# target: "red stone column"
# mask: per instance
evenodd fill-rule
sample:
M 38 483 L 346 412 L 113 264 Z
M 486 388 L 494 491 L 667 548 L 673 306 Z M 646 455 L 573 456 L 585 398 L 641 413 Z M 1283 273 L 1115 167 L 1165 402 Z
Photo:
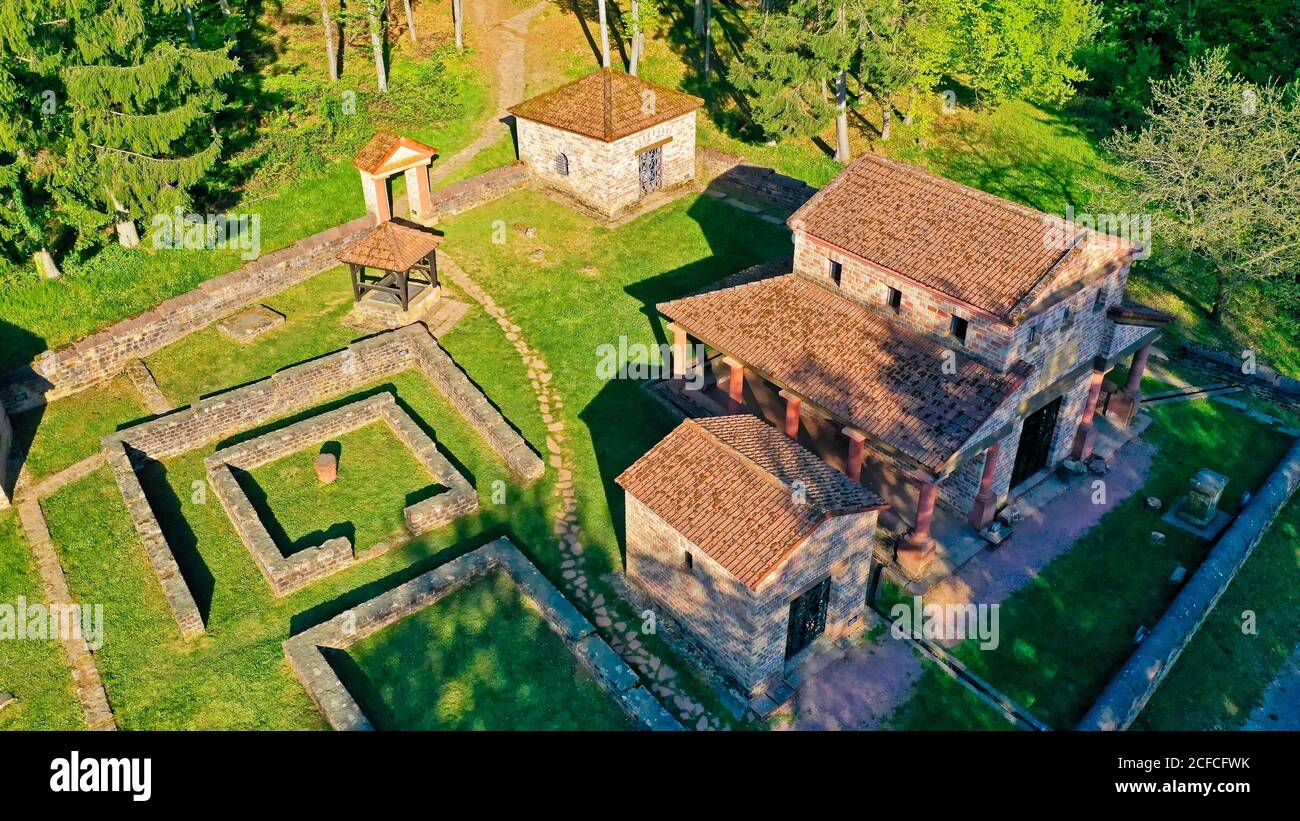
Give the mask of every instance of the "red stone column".
M 1136 416 L 1141 399 L 1140 387 L 1149 355 L 1153 346 L 1149 344 L 1138 349 L 1132 359 L 1127 381 L 1124 389 L 1112 397 L 1109 408 L 1117 423 L 1123 426 L 1129 425 Z
M 1093 370 L 1089 391 L 1078 429 L 1073 443 L 1072 458 L 1078 460 L 1086 459 L 1092 454 L 1096 431 L 1094 422 L 1095 418 L 1095 411 L 1105 375 L 1104 371 Z
M 860 482 L 862 464 L 865 448 L 865 435 L 851 427 L 843 427 L 842 432 L 849 439 L 848 450 L 845 466 L 845 472 L 848 477 L 855 482 Z
M 968 517 L 969 524 L 976 530 L 981 530 L 993 520 L 997 499 L 993 489 L 997 463 L 1000 452 L 1000 443 L 995 443 L 986 450 L 985 460 L 981 477 L 979 490 L 976 495 Z
M 728 392 L 731 402 L 737 405 L 744 405 L 744 388 L 745 368 L 743 363 L 730 357 L 724 357 L 723 362 L 729 366 Z
M 427 165 L 422 165 L 405 171 L 408 201 L 412 215 L 422 218 L 428 217 L 432 211 L 431 192 Z
M 361 172 L 360 175 L 367 212 L 373 217 L 376 226 L 391 220 L 392 216 L 387 187 L 385 178 L 377 177 Z
M 784 424 L 784 431 L 791 439 L 797 439 L 800 426 L 800 416 L 802 400 L 798 397 L 785 390 L 780 390 L 778 395 L 786 401 Z
M 935 552 L 935 544 L 930 534 L 938 488 L 936 480 L 922 480 L 919 485 L 919 497 L 915 525 L 900 541 L 898 547 L 898 561 L 903 570 L 915 578 L 919 578 Z
M 684 381 L 686 375 L 688 350 L 688 336 L 685 329 L 675 323 L 671 323 L 667 326 L 673 337 L 671 356 L 672 378 Z

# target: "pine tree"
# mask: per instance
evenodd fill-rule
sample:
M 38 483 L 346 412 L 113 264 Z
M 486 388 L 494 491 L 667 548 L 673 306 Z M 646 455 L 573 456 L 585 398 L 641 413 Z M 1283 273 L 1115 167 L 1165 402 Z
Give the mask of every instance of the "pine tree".
M 146 214 L 168 211 L 189 204 L 188 189 L 198 183 L 219 159 L 222 141 L 211 128 L 212 114 L 224 105 L 219 83 L 237 67 L 223 50 L 203 51 L 164 43 L 147 50 L 132 48 L 129 57 L 66 67 L 62 74 L 71 110 L 71 136 L 61 182 L 67 194 L 93 211 L 107 212 L 115 222 L 119 243 L 130 248 L 139 242 L 134 220 Z
M 772 13 L 760 34 L 747 44 L 745 60 L 732 69 L 728 79 L 749 99 L 751 120 L 770 138 L 780 139 L 813 135 L 823 127 L 833 112 L 823 93 L 826 74 L 819 58 L 813 50 L 802 19 L 791 13 Z

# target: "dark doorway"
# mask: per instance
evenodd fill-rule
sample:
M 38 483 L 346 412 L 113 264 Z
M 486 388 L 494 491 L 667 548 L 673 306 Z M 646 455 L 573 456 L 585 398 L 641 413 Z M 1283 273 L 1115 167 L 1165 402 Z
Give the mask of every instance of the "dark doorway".
M 825 629 L 830 594 L 831 580 L 829 577 L 791 601 L 785 658 L 789 659 L 813 642 Z
M 1025 419 L 1017 450 L 1010 486 L 1014 488 L 1045 466 L 1050 456 L 1052 441 L 1062 398 L 1058 397 Z

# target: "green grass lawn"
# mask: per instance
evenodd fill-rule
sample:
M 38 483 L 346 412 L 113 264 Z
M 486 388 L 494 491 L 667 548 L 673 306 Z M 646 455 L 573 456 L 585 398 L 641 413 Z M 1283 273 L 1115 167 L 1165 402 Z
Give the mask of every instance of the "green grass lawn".
M 338 265 L 266 300 L 262 303 L 285 316 L 285 322 L 244 344 L 235 341 L 213 325 L 179 340 L 145 359 L 163 393 L 179 405 L 189 404 L 221 388 L 259 380 L 282 368 L 341 348 L 362 334 L 338 322 L 351 310 L 353 301 L 347 268 Z
M 1300 589 L 1300 499 L 1292 499 L 1252 554 L 1135 722 L 1134 729 L 1177 730 L 1228 730 L 1240 728 L 1280 671 L 1300 637 L 1300 606 L 1296 591 Z M 1244 612 L 1256 614 L 1256 633 L 1242 630 Z
M 403 508 L 434 494 L 440 487 L 384 422 L 375 422 L 323 444 L 285 457 L 247 472 L 237 472 L 237 478 L 277 545 L 287 555 L 339 536 L 347 537 L 358 553 L 384 542 L 401 538 L 405 532 Z M 316 479 L 313 462 L 320 452 L 334 453 L 339 461 L 338 479 L 324 485 Z
M 1110 511 L 1066 553 L 1056 558 L 1033 580 L 1003 601 L 1000 615 L 1001 641 L 996 650 L 980 650 L 977 642 L 962 642 L 952 652 L 972 670 L 1053 728 L 1073 727 L 1130 652 L 1132 638 L 1139 625 L 1153 625 L 1178 592 L 1167 580 L 1178 563 L 1194 570 L 1205 556 L 1210 544 L 1159 521 L 1159 514 L 1146 510 L 1145 497 L 1156 496 L 1170 505 L 1186 491 L 1188 480 L 1199 468 L 1209 466 L 1230 478 L 1221 506 L 1233 511 L 1242 493 L 1257 490 L 1292 440 L 1228 407 L 1204 399 L 1160 405 L 1149 410 L 1154 420 L 1143 437 L 1160 447 L 1145 486 Z M 942 682 L 923 681 L 913 702 L 902 709 L 911 726 L 964 727 L 972 721 L 957 702 L 934 697 L 950 687 Z M 1148 534 L 1155 529 L 1168 534 L 1164 545 L 1150 544 Z M 943 674 L 929 672 L 927 680 Z
M 21 639 L 14 637 L 0 640 L 0 692 L 12 692 L 18 699 L 0 711 L 0 730 L 79 730 L 85 728 L 83 716 L 73 691 L 71 677 L 62 647 L 56 640 Z M 16 513 L 11 510 L 0 513 L 0 604 L 17 609 L 21 596 L 27 606 L 46 603 L 33 556 L 24 541 Z
M 504 574 L 495 573 L 455 592 L 433 605 L 390 626 L 343 651 L 333 651 L 327 657 L 365 713 L 379 729 L 456 730 L 553 730 L 630 729 L 632 725 L 624 712 L 577 663 L 565 645 Z
M 150 415 L 139 395 L 125 376 L 120 376 L 77 394 L 13 416 L 12 420 L 15 440 L 14 453 L 23 458 L 26 468 L 35 479 L 45 478 L 99 451 L 101 437 Z

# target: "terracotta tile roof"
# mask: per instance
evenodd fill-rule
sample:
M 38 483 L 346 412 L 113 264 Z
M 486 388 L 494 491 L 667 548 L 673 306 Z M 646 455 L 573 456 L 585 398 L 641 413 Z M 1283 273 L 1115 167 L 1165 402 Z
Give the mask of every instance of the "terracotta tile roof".
M 953 374 L 942 373 L 946 347 L 899 327 L 825 287 L 798 276 L 788 275 L 663 303 L 657 309 L 704 342 L 736 358 L 764 376 L 931 470 L 938 470 L 1027 378 L 1030 366 L 1021 362 L 1004 375 L 959 352 Z
M 516 116 L 607 142 L 611 142 L 695 110 L 703 104 L 702 99 L 622 73 L 603 68 L 590 75 L 520 103 L 508 110 Z M 654 109 L 648 112 L 645 104 L 647 91 L 653 93 Z
M 1006 321 L 1013 321 L 1017 307 L 1072 255 L 1082 256 L 1083 229 L 1064 220 L 948 180 L 907 164 L 868 154 L 849 166 L 790 217 L 789 226 Z M 1118 258 L 1131 248 L 1113 244 L 1111 257 Z
M 357 264 L 382 270 L 404 272 L 431 253 L 442 241 L 441 237 L 416 224 L 401 220 L 394 220 L 382 223 L 341 250 L 337 256 L 338 261 L 349 264 Z
M 745 415 L 686 420 L 617 478 L 617 483 L 745 585 L 754 590 L 827 518 L 884 507 L 885 503 L 867 488 L 855 483 L 758 418 Z M 797 501 L 791 482 L 803 481 L 806 497 Z
M 437 154 L 436 149 L 409 138 L 398 135 L 390 131 L 381 131 L 376 133 L 357 155 L 354 161 L 354 167 L 371 174 L 378 173 L 388 161 L 396 150 L 403 147 L 422 155 L 431 157 Z
M 1166 324 L 1175 320 L 1174 315 L 1127 299 L 1109 308 L 1107 314 L 1110 319 L 1118 324 L 1155 326 Z

